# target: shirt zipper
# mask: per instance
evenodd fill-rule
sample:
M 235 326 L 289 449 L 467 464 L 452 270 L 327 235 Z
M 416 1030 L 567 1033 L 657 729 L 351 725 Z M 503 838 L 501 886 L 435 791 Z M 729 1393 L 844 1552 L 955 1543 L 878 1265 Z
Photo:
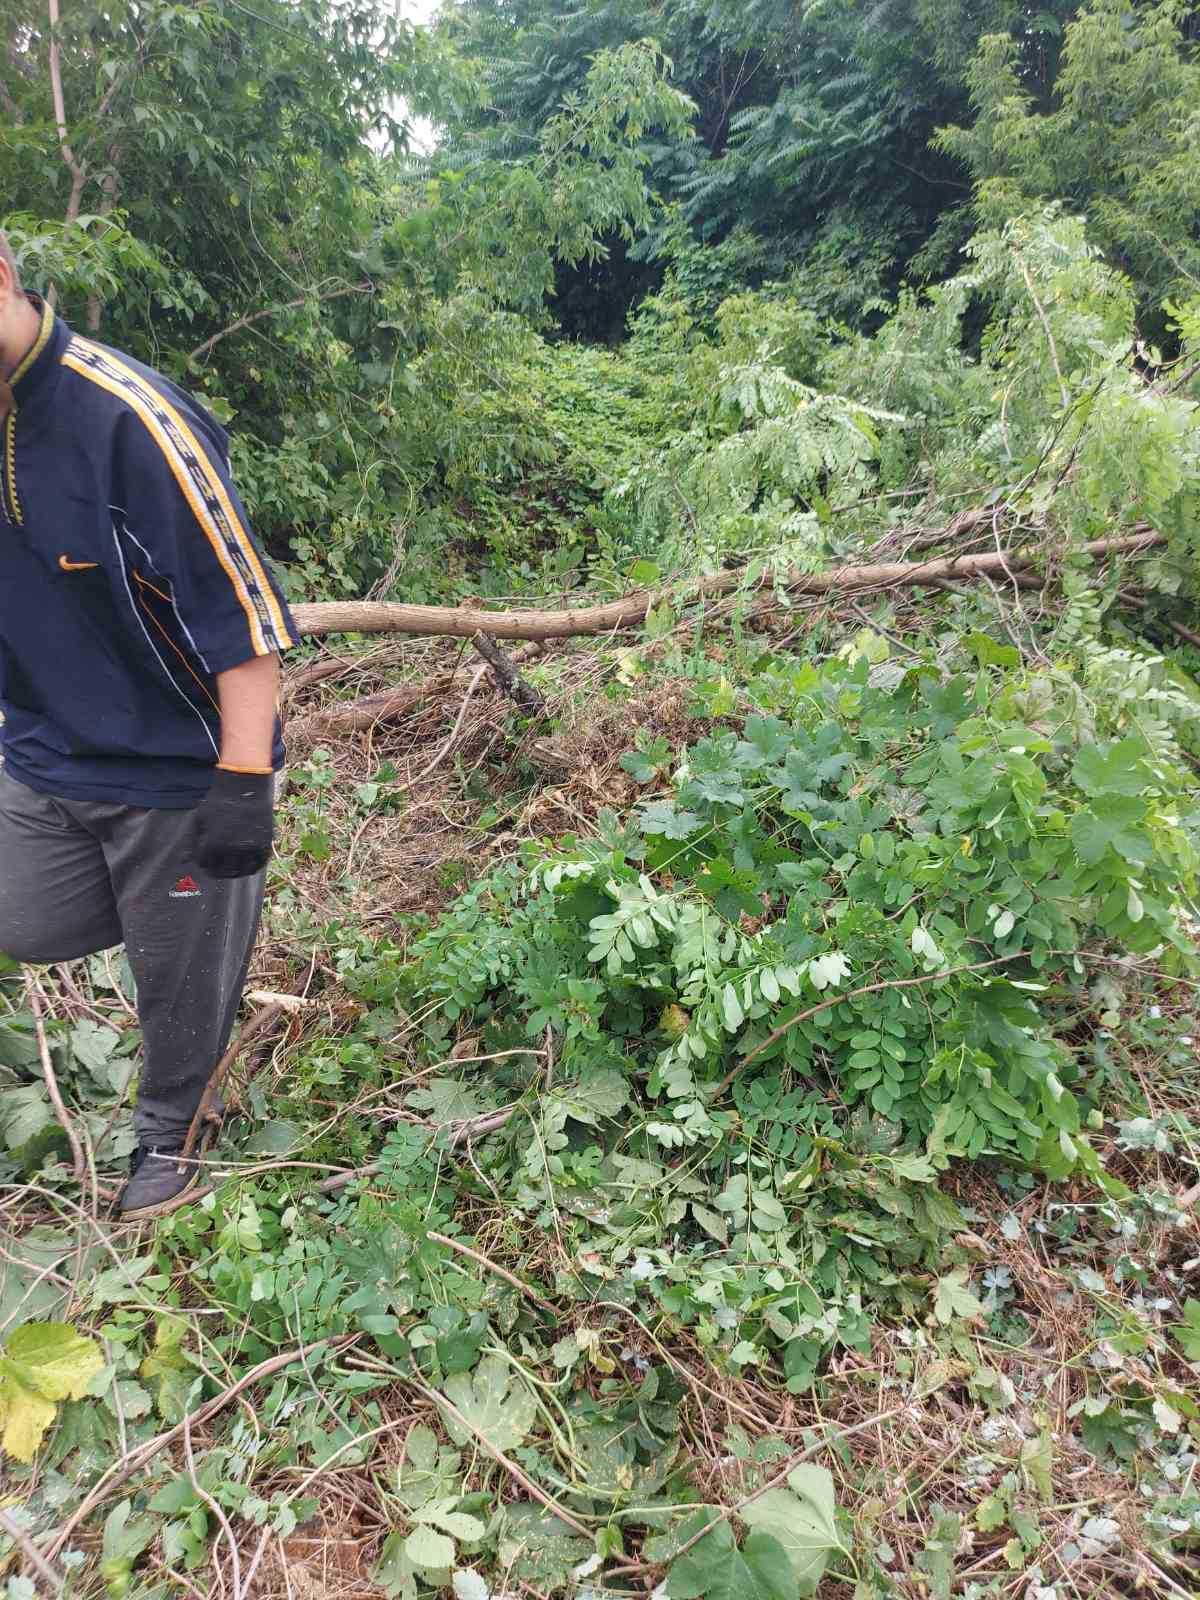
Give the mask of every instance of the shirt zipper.
M 6 521 L 13 526 L 23 526 L 23 516 L 17 492 L 15 470 L 15 425 L 17 408 L 14 400 L 4 421 L 3 430 L 3 492 L 0 496 Z

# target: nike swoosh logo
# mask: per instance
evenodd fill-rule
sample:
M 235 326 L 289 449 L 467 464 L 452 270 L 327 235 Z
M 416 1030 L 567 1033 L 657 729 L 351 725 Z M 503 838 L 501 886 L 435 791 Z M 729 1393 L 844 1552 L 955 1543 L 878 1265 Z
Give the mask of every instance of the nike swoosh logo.
M 65 555 L 60 555 L 58 564 L 63 572 L 75 572 L 95 569 L 99 564 L 95 562 L 73 562 Z

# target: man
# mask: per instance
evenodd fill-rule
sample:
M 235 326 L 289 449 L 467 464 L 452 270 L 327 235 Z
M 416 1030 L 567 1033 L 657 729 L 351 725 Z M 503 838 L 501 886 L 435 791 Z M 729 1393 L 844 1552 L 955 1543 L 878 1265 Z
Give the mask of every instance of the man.
M 126 356 L 73 334 L 43 301 L 22 291 L 13 253 L 0 233 L 0 750 L 0 951 L 31 964 L 69 960 L 123 943 L 136 985 L 145 1052 L 134 1121 L 139 1142 L 121 1204 L 127 1218 L 153 1216 L 197 1182 L 198 1164 L 179 1155 L 202 1093 L 231 1033 L 257 928 L 273 834 L 274 776 L 282 757 L 277 716 L 279 653 L 296 639 L 287 607 L 248 530 L 246 516 L 230 480 L 225 433 L 210 415 L 173 383 Z

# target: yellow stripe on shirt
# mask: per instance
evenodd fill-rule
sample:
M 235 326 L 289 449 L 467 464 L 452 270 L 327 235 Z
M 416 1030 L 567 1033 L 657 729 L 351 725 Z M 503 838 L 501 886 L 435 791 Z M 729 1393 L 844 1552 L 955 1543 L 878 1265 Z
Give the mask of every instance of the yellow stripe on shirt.
M 143 422 L 158 446 L 237 595 L 249 623 L 252 645 L 256 654 L 266 654 L 294 643 L 283 619 L 283 615 L 253 543 L 236 512 L 222 479 L 183 418 L 162 394 L 119 359 L 88 341 L 75 337 L 63 355 L 63 364 L 128 403 Z

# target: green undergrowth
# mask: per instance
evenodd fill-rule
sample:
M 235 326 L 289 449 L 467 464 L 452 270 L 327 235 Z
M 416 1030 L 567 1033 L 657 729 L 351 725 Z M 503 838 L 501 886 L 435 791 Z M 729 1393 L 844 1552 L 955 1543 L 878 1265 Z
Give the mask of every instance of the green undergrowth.
M 212 1421 L 101 1498 L 101 1551 L 75 1534 L 63 1560 L 72 1592 L 118 1599 L 175 1594 L 166 1566 L 207 1590 L 229 1563 L 227 1522 L 242 1554 L 327 1518 L 330 1487 L 352 1480 L 368 1514 L 373 1584 L 388 1595 L 623 1592 L 628 1565 L 672 1600 L 739 1594 L 782 1600 L 810 1594 L 992 1596 L 1017 1573 L 1115 1572 L 1129 1547 L 1161 1572 L 1183 1572 L 1200 1526 L 1192 1479 L 1200 1304 L 1187 1293 L 1191 1223 L 1178 1198 L 1200 1168 L 1191 922 L 1197 858 L 1188 679 L 1140 647 L 1103 643 L 1082 582 L 1055 634 L 1027 658 L 986 627 L 933 626 L 919 651 L 865 628 L 824 660 L 741 644 L 693 667 L 690 741 L 633 736 L 619 760 L 636 798 L 574 838 L 537 841 L 397 940 L 346 920 L 321 924 L 289 890 L 271 930 L 328 1005 L 242 1097 L 207 1196 L 131 1239 L 90 1221 L 38 1074 L 35 1030 L 11 978 L 4 1030 L 6 1189 L 27 1215 L 3 1249 L 0 1424 L 14 1506 L 39 1535 L 62 1523 L 109 1467 L 279 1352 L 305 1352 Z M 128 1140 L 131 1053 L 121 967 L 97 961 L 80 977 L 100 1020 L 49 1023 L 49 1048 L 104 1181 Z M 317 762 L 284 807 L 282 861 L 294 861 L 333 773 Z M 919 1458 L 951 1392 L 969 1417 L 945 1442 L 951 1475 Z M 899 1499 L 880 1437 L 915 1462 Z M 1000 1567 L 953 1588 L 983 1548 Z M 327 1191 L 318 1182 L 357 1167 L 364 1175 Z
M 948 644 L 939 668 L 878 660 L 888 645 L 874 634 L 825 668 L 775 658 L 719 711 L 710 731 L 682 752 L 646 742 L 621 760 L 648 795 L 627 818 L 603 817 L 591 838 L 527 847 L 526 860 L 479 881 L 416 946 L 400 992 L 426 1007 L 425 1029 L 449 1043 L 466 1029 L 496 1066 L 433 1080 L 422 1092 L 441 1119 L 487 1111 L 521 1093 L 542 1040 L 553 1041 L 558 1086 L 508 1178 L 512 1203 L 547 1228 L 564 1193 L 620 1261 L 636 1261 L 652 1295 L 722 1362 L 775 1369 L 790 1389 L 805 1390 L 824 1355 L 838 1344 L 866 1350 L 875 1314 L 917 1315 L 960 1214 L 938 1181 L 968 1157 L 1057 1181 L 1079 1174 L 1118 1195 L 1088 1140 L 1107 1112 L 1092 1042 L 1123 981 L 1115 950 L 1150 955 L 1165 973 L 1195 970 L 1181 918 L 1195 885 L 1193 787 L 1166 725 L 1144 723 L 1145 705 L 1093 701 L 1068 658 L 1035 671 L 1018 667 L 1012 649 L 979 632 Z M 658 1197 L 658 1207 L 612 1205 L 622 1187 Z M 619 1125 L 614 1138 L 588 1132 L 607 1119 Z

